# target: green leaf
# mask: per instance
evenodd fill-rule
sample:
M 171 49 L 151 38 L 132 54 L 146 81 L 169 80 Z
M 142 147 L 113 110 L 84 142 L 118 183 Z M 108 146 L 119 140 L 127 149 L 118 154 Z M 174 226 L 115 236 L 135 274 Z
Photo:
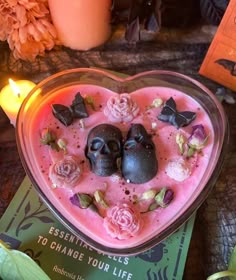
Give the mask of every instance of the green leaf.
M 50 279 L 40 267 L 26 254 L 20 251 L 7 249 L 4 245 L 0 244 L 0 275 L 3 280 L 33 280 L 31 279 L 38 280 L 50 280 Z
M 207 280 L 216 280 L 224 277 L 228 277 L 232 280 L 236 280 L 236 246 L 235 246 L 231 255 L 229 265 L 228 270 L 215 273 L 207 278 Z
M 235 275 L 232 277 L 229 278 L 232 280 L 236 280 L 236 250 L 236 246 L 235 246 L 231 255 L 228 269 L 231 271 L 234 271 L 235 273 Z
M 207 278 L 207 280 L 215 280 L 225 277 L 231 277 L 229 278 L 233 280 L 236 279 L 236 271 L 232 271 L 228 270 L 229 271 L 223 271 L 215 273 Z

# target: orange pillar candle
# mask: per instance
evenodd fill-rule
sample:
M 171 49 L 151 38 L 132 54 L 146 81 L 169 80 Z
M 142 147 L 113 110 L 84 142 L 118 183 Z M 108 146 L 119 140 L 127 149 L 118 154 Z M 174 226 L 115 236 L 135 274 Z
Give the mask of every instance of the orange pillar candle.
M 63 45 L 77 50 L 88 50 L 97 46 L 101 45 L 107 41 L 110 36 L 111 30 L 110 22 L 111 18 L 111 6 L 112 0 L 48 0 L 51 17 L 54 25 L 57 31 L 59 39 Z
M 9 80 L 9 84 L 8 84 L 4 87 L 2 89 L 0 93 L 0 105 L 10 120 L 11 124 L 15 126 L 18 113 L 19 109 L 20 109 L 21 105 L 28 94 L 34 87 L 35 85 L 32 81 L 26 80 L 22 80 L 14 81 L 10 79 Z

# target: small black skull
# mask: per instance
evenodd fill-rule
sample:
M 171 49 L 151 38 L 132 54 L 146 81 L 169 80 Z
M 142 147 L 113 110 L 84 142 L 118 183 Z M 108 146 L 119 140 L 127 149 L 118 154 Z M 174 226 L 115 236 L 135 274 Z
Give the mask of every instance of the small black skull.
M 118 169 L 117 159 L 121 157 L 122 147 L 122 134 L 119 128 L 109 124 L 102 124 L 95 127 L 89 132 L 87 140 L 87 145 L 85 151 L 86 156 L 89 160 L 91 169 L 92 172 L 99 176 L 109 176 L 116 172 Z
M 122 166 L 121 164 L 122 170 L 122 174 L 125 179 L 130 182 L 136 184 L 141 184 L 147 182 L 153 178 L 156 174 L 158 169 L 158 163 L 156 157 L 155 146 L 150 136 L 145 129 L 143 125 L 139 124 L 133 124 L 130 129 L 128 133 L 126 143 L 125 141 L 123 149 Z

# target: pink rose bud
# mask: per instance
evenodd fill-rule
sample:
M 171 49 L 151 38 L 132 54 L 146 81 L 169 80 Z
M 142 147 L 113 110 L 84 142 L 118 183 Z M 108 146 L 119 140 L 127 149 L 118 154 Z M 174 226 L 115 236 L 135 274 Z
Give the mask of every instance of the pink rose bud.
M 196 125 L 192 127 L 192 133 L 188 140 L 188 145 L 196 149 L 202 149 L 206 142 L 207 136 L 203 125 Z
M 188 144 L 189 150 L 188 148 L 187 156 L 189 157 L 193 156 L 196 151 L 200 151 L 206 144 L 208 139 L 208 136 L 207 136 L 203 125 L 199 124 L 201 125 L 196 125 L 192 127 L 192 133 L 188 140 Z
M 76 206 L 77 206 L 82 209 L 86 209 L 92 204 L 92 200 L 93 200 L 91 196 L 88 194 L 80 193 L 76 193 L 78 194 L 75 194 L 71 197 L 70 198 L 71 203 Z

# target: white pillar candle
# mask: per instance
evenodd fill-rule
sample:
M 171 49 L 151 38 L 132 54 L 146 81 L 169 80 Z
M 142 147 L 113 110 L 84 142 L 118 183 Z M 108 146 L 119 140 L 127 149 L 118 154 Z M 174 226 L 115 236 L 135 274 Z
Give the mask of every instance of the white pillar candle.
M 0 93 L 0 105 L 10 120 L 11 124 L 15 126 L 18 113 L 22 103 L 30 91 L 34 88 L 35 84 L 31 81 L 27 80 L 21 80 L 15 81 L 15 82 L 10 79 L 9 80 L 9 84 L 2 88 L 2 89 Z

